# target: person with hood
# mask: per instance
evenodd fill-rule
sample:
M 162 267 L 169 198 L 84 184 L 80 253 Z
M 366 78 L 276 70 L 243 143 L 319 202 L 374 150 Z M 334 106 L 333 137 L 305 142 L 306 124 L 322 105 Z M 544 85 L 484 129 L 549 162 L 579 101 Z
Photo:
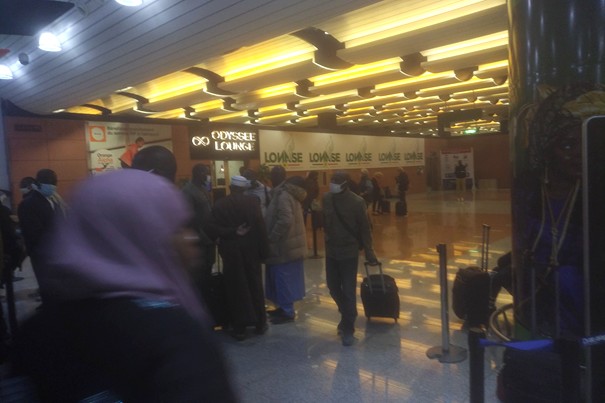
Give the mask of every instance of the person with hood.
M 373 265 L 378 264 L 372 243 L 372 236 L 365 201 L 348 189 L 348 174 L 339 170 L 331 176 L 330 191 L 324 195 L 323 202 L 326 264 L 326 282 L 331 295 L 338 307 L 341 316 L 341 320 L 337 327 L 338 334 L 342 336 L 342 345 L 349 346 L 354 345 L 354 325 L 357 315 L 356 291 L 359 254 L 360 249 L 364 249 L 366 261 Z
M 275 304 L 276 309 L 267 311 L 273 324 L 281 324 L 294 321 L 295 317 L 294 302 L 303 298 L 305 294 L 304 271 L 304 259 L 307 252 L 306 233 L 304 224 L 302 203 L 306 198 L 305 181 L 301 176 L 293 176 L 284 181 L 284 183 L 276 188 L 265 218 L 269 242 L 269 256 L 266 260 L 265 285 L 266 297 Z
M 173 183 L 158 175 L 133 169 L 115 171 L 88 178 L 72 194 L 70 215 L 52 232 L 52 242 L 44 254 L 48 269 L 41 272 L 38 279 L 41 292 L 46 298 L 43 307 L 29 320 L 24 323 L 16 340 L 14 366 L 16 374 L 26 375 L 33 380 L 41 401 L 79 401 L 102 392 L 126 401 L 151 402 L 236 401 L 219 348 L 209 329 L 208 317 L 190 281 L 187 268 L 196 257 L 197 235 L 186 228 L 192 213 L 183 196 Z

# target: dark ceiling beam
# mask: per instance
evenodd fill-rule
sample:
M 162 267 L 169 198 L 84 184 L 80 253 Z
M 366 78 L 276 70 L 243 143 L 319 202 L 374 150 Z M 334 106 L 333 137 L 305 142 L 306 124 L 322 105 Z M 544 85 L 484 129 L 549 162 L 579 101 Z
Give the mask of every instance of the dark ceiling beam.
M 193 120 L 198 121 L 204 123 L 208 123 L 210 119 L 206 118 L 199 118 L 195 117 L 196 112 L 195 109 L 189 106 L 184 106 L 186 107 L 183 107 L 185 118 L 189 120 Z
M 304 98 L 310 98 L 318 96 L 318 95 L 311 92 L 309 87 L 313 86 L 313 84 L 310 80 L 306 79 L 296 81 L 297 86 L 295 92 L 297 96 Z
M 353 66 L 353 64 L 346 61 L 337 56 L 337 51 L 344 48 L 344 44 L 325 31 L 314 27 L 310 27 L 292 33 L 291 35 L 303 40 L 317 48 L 314 54 L 314 63 L 319 66 L 329 70 L 342 70 Z
M 405 56 L 401 56 L 402 62 L 400 62 L 400 72 L 405 75 L 411 77 L 415 77 L 423 74 L 426 70 L 422 67 L 421 63 L 426 61 L 428 59 L 420 53 L 416 52 Z
M 240 109 L 238 109 L 233 106 L 236 102 L 237 101 L 233 98 L 229 97 L 222 98 L 223 106 L 220 108 L 226 111 L 235 112 L 240 111 Z
M 82 104 L 84 105 L 80 105 L 83 107 L 96 110 L 100 112 L 103 116 L 107 116 L 112 114 L 112 111 L 109 109 L 99 105 L 89 104 Z
M 236 93 L 222 89 L 219 86 L 220 83 L 224 82 L 224 78 L 220 75 L 213 72 L 209 70 L 197 67 L 191 67 L 182 71 L 193 74 L 201 77 L 207 80 L 206 87 L 203 91 L 208 94 L 213 95 L 220 97 L 225 97 L 229 96 L 236 95 Z
M 133 99 L 137 101 L 136 105 L 133 109 L 134 111 L 146 114 L 158 113 L 158 111 L 154 111 L 146 108 L 145 105 L 149 103 L 149 101 L 147 98 L 140 95 L 125 91 L 117 91 L 116 94 Z

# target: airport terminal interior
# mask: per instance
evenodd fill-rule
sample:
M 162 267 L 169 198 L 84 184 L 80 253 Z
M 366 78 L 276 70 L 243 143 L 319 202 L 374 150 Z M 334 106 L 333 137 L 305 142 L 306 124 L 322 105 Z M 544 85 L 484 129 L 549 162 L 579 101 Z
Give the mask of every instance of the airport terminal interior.
M 246 403 L 273 402 L 469 402 L 469 358 L 453 363 L 443 363 L 435 358 L 428 358 L 427 351 L 436 347 L 443 349 L 445 334 L 453 352 L 457 346 L 467 350 L 467 330 L 449 307 L 449 325 L 444 334 L 439 275 L 440 261 L 436 246 L 442 244 L 446 245 L 448 290 L 451 299 L 451 287 L 458 268 L 480 264 L 483 223 L 491 226 L 488 267 L 494 267 L 498 258 L 510 249 L 511 240 L 510 195 L 507 189 L 468 190 L 464 201 L 458 201 L 454 191 L 433 191 L 408 196 L 408 217 L 397 216 L 394 211 L 380 215 L 370 215 L 375 249 L 386 273 L 396 279 L 401 301 L 401 315 L 398 320 L 377 318 L 367 319 L 358 295 L 358 318 L 356 323 L 355 342 L 352 347 L 344 347 L 335 332 L 340 316 L 326 286 L 323 253 L 323 235 L 321 229 L 316 231 L 315 244 L 311 228 L 307 229 L 309 256 L 305 261 L 306 297 L 295 304 L 297 314 L 294 322 L 271 326 L 265 335 L 259 336 L 251 332 L 245 340 L 239 342 L 220 330 L 216 330 L 229 364 L 231 379 L 241 401 Z M 17 271 L 15 284 L 18 316 L 21 320 L 32 312 L 40 303 L 32 296 L 38 287 L 27 263 L 22 271 Z M 494 347 L 485 351 L 485 402 L 496 402 L 496 378 L 501 365 L 502 348 Z M 513 301 L 504 289 L 498 297 L 497 306 L 501 307 Z M 358 277 L 360 283 L 364 273 L 361 264 Z
M 45 167 L 57 171 L 59 192 L 67 201 L 74 187 L 90 176 L 131 166 L 120 159 L 124 150 L 141 142 L 170 149 L 177 160 L 175 183 L 180 187 L 190 179 L 191 168 L 199 162 L 212 167 L 214 202 L 225 194 L 238 168 L 251 168 L 266 178 L 271 166 L 282 165 L 289 176 L 321 171 L 320 191 L 327 191 L 332 173 L 341 169 L 356 175 L 364 167 L 374 174 L 381 169 L 393 190 L 396 168 L 410 176 L 407 216 L 395 214 L 397 197 L 389 197 L 390 211 L 378 215 L 369 210 L 374 247 L 385 273 L 393 277 L 399 289 L 400 318 L 366 318 L 358 289 L 366 274 L 362 255 L 358 266 L 357 319 L 353 346 L 345 346 L 336 331 L 341 316 L 326 286 L 324 232 L 307 222 L 307 257 L 304 262 L 306 296 L 295 304 L 296 320 L 271 325 L 263 336 L 250 332 L 239 342 L 224 329 L 213 329 L 228 363 L 230 379 L 241 402 L 427 402 L 475 402 L 468 345 L 469 328 L 452 308 L 452 287 L 458 269 L 487 262 L 488 271 L 513 248 L 517 322 L 530 340 L 538 330 L 559 342 L 562 329 L 578 344 L 599 341 L 571 364 L 523 374 L 512 382 L 532 380 L 520 389 L 542 396 L 544 390 L 603 399 L 605 312 L 603 209 L 605 106 L 604 68 L 605 64 L 605 0 L 556 2 L 544 0 L 142 0 L 0 0 L 0 190 L 10 192 L 13 208 L 22 201 L 18 181 Z M 27 259 L 14 280 L 18 321 L 22 322 L 40 306 L 37 283 Z M 501 345 L 484 348 L 483 402 L 495 402 L 504 349 Z M 9 378 L 9 365 L 0 365 L 0 401 L 30 401 L 19 388 L 27 383 Z M 497 342 L 510 329 L 512 296 L 502 288 L 495 306 L 504 312 L 500 328 L 487 330 L 486 338 Z M 464 198 L 451 189 L 456 178 L 454 164 L 469 156 L 471 164 Z M 483 250 L 484 228 L 490 226 L 489 250 Z M 42 40 L 42 28 L 55 35 L 50 43 Z M 533 387 L 550 373 L 557 373 L 539 389 Z M 520 358 L 517 369 L 534 360 Z M 6 289 L 0 289 L 1 302 L 6 302 Z M 552 300 L 536 295 L 552 293 Z M 574 375 L 565 378 L 562 367 Z

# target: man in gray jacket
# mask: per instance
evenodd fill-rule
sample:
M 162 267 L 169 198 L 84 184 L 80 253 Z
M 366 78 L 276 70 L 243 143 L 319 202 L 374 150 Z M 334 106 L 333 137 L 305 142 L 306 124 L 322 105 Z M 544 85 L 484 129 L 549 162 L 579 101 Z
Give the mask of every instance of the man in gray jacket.
M 366 206 L 364 199 L 350 191 L 348 187 L 349 176 L 344 172 L 337 171 L 332 176 L 330 186 L 330 192 L 324 195 L 323 202 L 323 207 L 325 227 L 326 281 L 332 297 L 338 306 L 341 318 L 337 331 L 342 337 L 343 346 L 351 346 L 354 342 L 354 324 L 357 316 L 356 299 L 357 277 L 359 254 L 360 249 L 364 249 L 366 261 L 373 265 L 378 263 L 372 244 L 372 238 Z

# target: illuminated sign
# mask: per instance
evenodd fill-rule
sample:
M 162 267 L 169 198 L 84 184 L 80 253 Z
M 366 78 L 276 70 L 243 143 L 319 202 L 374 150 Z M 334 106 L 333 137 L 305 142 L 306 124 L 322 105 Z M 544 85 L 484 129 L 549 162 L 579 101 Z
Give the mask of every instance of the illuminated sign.
M 228 160 L 243 159 L 259 159 L 258 131 L 225 129 L 204 129 L 205 133 L 192 133 L 190 137 L 190 155 L 192 159 Z

